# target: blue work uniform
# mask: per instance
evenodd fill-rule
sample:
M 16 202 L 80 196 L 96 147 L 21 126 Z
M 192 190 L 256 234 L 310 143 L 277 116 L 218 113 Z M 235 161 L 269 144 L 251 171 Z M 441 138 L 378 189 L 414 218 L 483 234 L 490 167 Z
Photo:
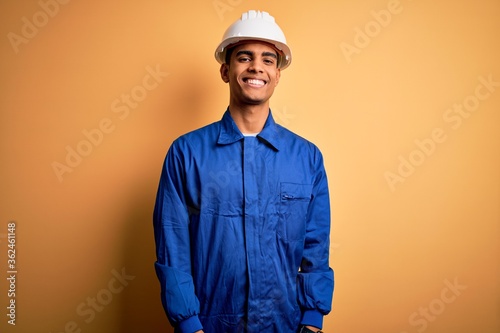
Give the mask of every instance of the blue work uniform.
M 162 171 L 154 212 L 154 228 L 157 257 L 155 267 L 161 286 L 161 300 L 169 320 L 177 332 L 191 333 L 202 328 L 205 333 L 264 333 L 294 333 L 303 324 L 322 327 L 323 318 L 331 309 L 334 281 L 333 272 L 329 265 L 330 206 L 327 179 L 321 153 L 316 146 L 274 122 L 271 111 L 262 131 L 255 137 L 243 136 L 227 110 L 221 120 L 182 136 L 173 142 L 167 154 Z

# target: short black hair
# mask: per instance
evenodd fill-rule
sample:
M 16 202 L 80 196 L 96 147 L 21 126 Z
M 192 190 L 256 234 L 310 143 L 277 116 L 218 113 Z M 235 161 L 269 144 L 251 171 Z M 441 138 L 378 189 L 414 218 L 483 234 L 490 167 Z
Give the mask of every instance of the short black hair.
M 225 63 L 228 64 L 230 63 L 230 61 L 232 54 L 234 50 L 234 46 L 232 47 L 231 47 L 226 50 L 225 57 Z

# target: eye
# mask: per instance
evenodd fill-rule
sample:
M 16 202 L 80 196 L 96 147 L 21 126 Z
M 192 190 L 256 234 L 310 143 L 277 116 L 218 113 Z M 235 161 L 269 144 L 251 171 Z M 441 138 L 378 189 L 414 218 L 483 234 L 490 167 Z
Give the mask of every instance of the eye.
M 275 62 L 273 58 L 265 58 L 263 61 L 264 63 L 269 65 L 273 65 Z
M 239 57 L 238 60 L 240 62 L 246 62 L 251 61 L 250 57 L 246 56 L 242 56 L 244 57 Z

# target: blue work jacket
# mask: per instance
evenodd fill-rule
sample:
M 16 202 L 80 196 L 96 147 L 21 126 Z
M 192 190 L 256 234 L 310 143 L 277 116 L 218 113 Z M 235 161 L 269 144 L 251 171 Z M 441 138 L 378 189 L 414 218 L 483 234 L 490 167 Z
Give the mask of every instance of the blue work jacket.
M 330 312 L 334 283 L 333 272 L 329 265 L 330 208 L 327 179 L 321 154 L 316 146 L 274 122 L 271 111 L 262 131 L 255 137 L 246 137 L 240 132 L 230 114 L 227 110 L 221 120 L 182 136 L 173 142 L 167 154 L 162 171 L 153 217 L 157 257 L 155 267 L 161 286 L 161 300 L 169 320 L 177 332 L 191 333 L 202 328 L 205 333 L 267 332 L 271 333 L 293 333 L 303 324 L 322 327 L 323 316 Z

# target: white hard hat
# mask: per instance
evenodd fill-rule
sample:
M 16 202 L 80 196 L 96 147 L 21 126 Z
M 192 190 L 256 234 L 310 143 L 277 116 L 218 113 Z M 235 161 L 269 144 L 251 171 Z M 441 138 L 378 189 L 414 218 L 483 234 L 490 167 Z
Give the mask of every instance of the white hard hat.
M 223 36 L 222 41 L 217 48 L 215 52 L 215 59 L 221 64 L 225 63 L 225 56 L 229 45 L 237 43 L 241 41 L 250 40 L 264 41 L 273 45 L 282 53 L 279 56 L 278 68 L 284 69 L 290 65 L 292 58 L 290 49 L 287 45 L 285 36 L 280 27 L 276 24 L 273 16 L 266 12 L 250 10 L 250 11 L 243 13 L 241 18 L 232 24 L 226 31 Z

